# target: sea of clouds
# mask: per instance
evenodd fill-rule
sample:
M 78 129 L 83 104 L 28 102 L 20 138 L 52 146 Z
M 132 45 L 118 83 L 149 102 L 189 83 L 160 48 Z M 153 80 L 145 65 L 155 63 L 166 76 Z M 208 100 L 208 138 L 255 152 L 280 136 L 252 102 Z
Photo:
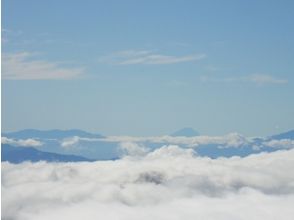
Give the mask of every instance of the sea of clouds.
M 69 149 L 76 146 L 81 142 L 100 142 L 123 143 L 128 142 L 135 143 L 149 143 L 177 145 L 183 145 L 192 148 L 196 148 L 202 145 L 208 145 L 212 144 L 221 146 L 223 148 L 227 148 L 232 147 L 236 148 L 241 147 L 247 145 L 253 145 L 257 148 L 264 146 L 273 148 L 278 149 L 290 149 L 294 148 L 294 140 L 288 139 L 279 139 L 279 140 L 263 138 L 258 138 L 262 141 L 257 146 L 254 139 L 257 137 L 246 137 L 238 133 L 231 133 L 221 136 L 212 136 L 200 135 L 191 137 L 179 136 L 167 136 L 169 135 L 161 136 L 145 137 L 123 136 L 109 136 L 102 138 L 85 138 L 77 136 L 66 138 L 60 141 L 61 147 Z
M 195 220 L 199 219 L 212 220 L 249 220 L 262 219 L 272 220 L 277 219 L 292 220 L 294 216 L 294 150 L 277 151 L 272 153 L 264 153 L 253 155 L 243 158 L 237 157 L 212 159 L 195 155 L 192 149 L 183 149 L 174 145 L 164 146 L 151 152 L 133 143 L 125 144 L 120 147 L 128 154 L 120 160 L 90 162 L 68 163 L 49 163 L 43 162 L 33 163 L 27 162 L 19 164 L 2 163 L 2 220 L 50 220 L 55 219 L 70 220 L 91 219 L 112 220 L 176 220 Z

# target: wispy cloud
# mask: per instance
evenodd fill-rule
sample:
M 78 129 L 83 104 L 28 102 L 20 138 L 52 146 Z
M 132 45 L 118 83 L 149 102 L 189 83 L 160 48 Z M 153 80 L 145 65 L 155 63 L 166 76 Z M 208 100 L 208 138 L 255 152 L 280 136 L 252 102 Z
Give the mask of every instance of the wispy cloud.
M 30 139 L 17 139 L 19 140 L 11 139 L 6 137 L 2 137 L 1 139 L 1 143 L 4 144 L 8 144 L 16 146 L 29 147 L 39 147 L 43 145 L 44 144 L 40 141 L 34 139 L 28 138 Z
M 283 139 L 279 140 L 271 140 L 263 143 L 263 145 L 270 147 L 281 149 L 293 149 L 294 147 L 294 140 L 288 139 Z
M 17 31 L 5 28 L 2 28 L 1 31 L 2 36 L 1 37 L 1 42 L 4 44 L 8 43 L 9 41 L 10 43 L 10 39 L 13 38 L 17 37 L 23 34 L 24 33 L 20 30 L 17 30 Z
M 116 52 L 110 55 L 100 58 L 100 61 L 118 65 L 125 65 L 144 64 L 151 65 L 170 64 L 186 62 L 190 62 L 200 60 L 206 57 L 206 54 L 195 54 L 180 56 L 168 55 L 156 53 L 152 51 L 146 50 L 125 50 L 127 51 L 122 51 Z
M 288 82 L 288 80 L 286 79 L 278 78 L 271 75 L 265 74 L 252 74 L 247 76 L 233 77 L 221 77 L 205 76 L 201 76 L 200 79 L 201 81 L 206 82 L 211 82 L 230 83 L 253 83 L 259 85 L 278 84 L 287 84 Z
M 249 82 L 250 81 L 258 84 L 283 84 L 288 83 L 288 80 L 284 79 L 277 78 L 273 76 L 264 74 L 255 74 L 248 77 Z
M 83 141 L 92 142 L 101 141 L 101 139 L 99 138 L 86 138 L 77 136 L 73 136 L 73 137 L 66 138 L 62 140 L 61 141 L 60 143 L 63 148 L 70 148 L 75 146 L 79 144 L 79 142 Z
M 85 71 L 81 68 L 70 68 L 61 66 L 61 64 L 57 62 L 54 62 L 37 59 L 35 58 L 34 54 L 27 52 L 22 52 L 20 53 L 16 53 L 2 54 L 2 78 L 12 80 L 27 80 L 58 79 L 71 79 L 81 77 Z
M 222 136 L 201 136 L 187 137 L 181 136 L 175 137 L 166 135 L 166 136 L 143 137 L 121 136 L 109 136 L 105 138 L 97 139 L 100 141 L 108 142 L 129 143 L 141 143 L 145 142 L 150 143 L 167 144 L 176 145 L 185 145 L 189 147 L 197 147 L 201 145 L 215 144 L 222 145 L 229 147 L 239 147 L 248 144 L 252 142 L 252 138 L 247 138 L 240 134 L 236 133 L 232 133 Z M 90 141 L 89 139 L 84 141 Z M 92 140 L 97 140 L 96 138 Z

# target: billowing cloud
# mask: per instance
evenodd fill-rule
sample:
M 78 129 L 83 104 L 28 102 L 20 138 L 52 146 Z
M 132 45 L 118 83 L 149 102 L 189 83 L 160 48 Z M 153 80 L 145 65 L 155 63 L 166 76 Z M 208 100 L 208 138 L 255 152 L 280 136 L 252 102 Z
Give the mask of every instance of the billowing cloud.
M 1 143 L 3 144 L 7 144 L 15 146 L 30 147 L 39 147 L 43 145 L 43 143 L 41 141 L 29 138 L 30 139 L 12 139 L 5 137 L 1 137 Z
M 206 57 L 206 55 L 204 54 L 194 54 L 181 56 L 177 56 L 167 55 L 156 53 L 152 51 L 144 50 L 125 50 L 127 51 L 122 51 L 116 52 L 108 56 L 107 56 L 100 58 L 100 61 L 119 65 L 123 65 L 144 64 L 152 65 L 165 64 L 171 64 L 178 63 L 195 61 L 200 60 Z
M 141 144 L 136 143 L 132 142 L 123 142 L 118 146 L 121 148 L 119 148 L 123 155 L 128 155 L 134 157 L 139 156 L 145 156 L 149 151 L 150 150 Z
M 79 68 L 74 68 L 62 67 L 59 63 L 36 59 L 35 58 L 32 53 L 22 52 L 23 53 L 18 53 L 2 54 L 2 78 L 12 80 L 31 80 L 54 79 L 71 79 L 80 77 L 83 73 L 83 69 Z
M 93 220 L 98 219 L 110 220 L 115 219 L 129 220 L 170 219 L 179 219 L 191 220 L 200 219 L 213 220 L 218 219 L 222 220 L 261 219 L 272 220 L 276 219 L 291 220 L 294 215 L 293 205 L 294 201 L 294 172 L 288 172 L 294 169 L 294 150 L 258 154 L 243 158 L 238 157 L 214 159 L 198 157 L 194 155 L 191 149 L 182 149 L 176 146 L 165 146 L 140 157 L 127 156 L 120 160 L 74 163 L 28 163 L 16 164 L 2 163 L 2 219 L 18 220 L 81 219 Z

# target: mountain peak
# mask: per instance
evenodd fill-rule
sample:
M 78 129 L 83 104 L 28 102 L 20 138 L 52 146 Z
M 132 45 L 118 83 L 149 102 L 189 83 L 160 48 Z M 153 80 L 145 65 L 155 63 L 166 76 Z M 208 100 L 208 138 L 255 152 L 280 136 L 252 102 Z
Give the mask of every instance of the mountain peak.
M 192 128 L 190 127 L 185 127 L 187 128 L 183 128 L 171 134 L 171 136 L 181 136 L 190 137 L 197 136 L 200 134 Z

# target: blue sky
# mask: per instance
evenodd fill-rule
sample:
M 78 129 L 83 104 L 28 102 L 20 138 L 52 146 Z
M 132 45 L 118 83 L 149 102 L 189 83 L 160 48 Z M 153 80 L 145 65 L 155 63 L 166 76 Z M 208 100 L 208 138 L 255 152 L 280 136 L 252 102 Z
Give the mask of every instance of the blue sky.
M 294 128 L 294 75 L 294 28 L 294 1 L 253 0 L 249 1 L 232 0 L 216 1 L 110 1 L 72 1 L 2 0 L 2 130 L 9 131 L 27 128 L 47 129 L 58 128 L 62 129 L 77 128 L 109 135 L 154 135 L 167 134 L 183 127 L 193 127 L 202 134 L 217 135 L 235 131 L 247 135 L 267 135 L 280 132 Z

